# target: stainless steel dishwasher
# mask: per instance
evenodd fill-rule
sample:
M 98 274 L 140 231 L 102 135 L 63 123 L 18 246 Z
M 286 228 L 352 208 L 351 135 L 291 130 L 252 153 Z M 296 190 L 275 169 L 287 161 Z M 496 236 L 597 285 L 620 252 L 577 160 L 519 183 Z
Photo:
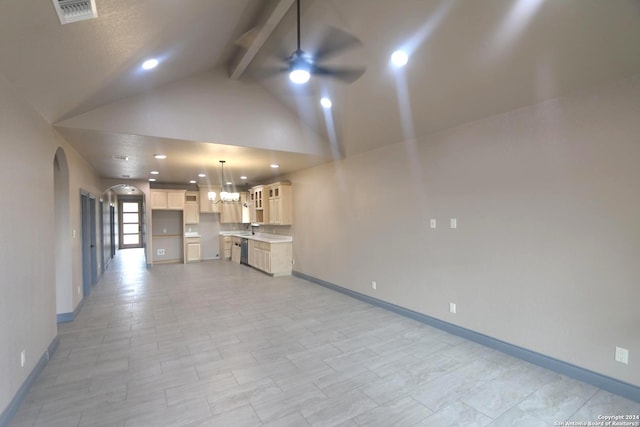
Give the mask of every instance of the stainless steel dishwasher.
M 241 238 L 240 253 L 240 263 L 243 264 L 248 265 L 248 243 L 249 239 L 245 238 Z

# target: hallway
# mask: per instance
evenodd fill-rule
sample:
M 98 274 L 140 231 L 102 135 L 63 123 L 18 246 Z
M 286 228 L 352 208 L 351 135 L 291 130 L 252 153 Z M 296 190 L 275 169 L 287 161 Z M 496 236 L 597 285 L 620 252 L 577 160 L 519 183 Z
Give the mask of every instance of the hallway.
M 192 264 L 165 264 L 146 269 L 142 249 L 120 250 L 73 322 L 59 325 L 59 347 L 27 396 L 10 427 L 129 426 L 439 426 L 552 426 L 557 420 L 595 421 L 599 415 L 640 414 L 639 404 L 319 286 L 294 277 L 272 278 L 255 270 L 230 262 L 218 260 Z

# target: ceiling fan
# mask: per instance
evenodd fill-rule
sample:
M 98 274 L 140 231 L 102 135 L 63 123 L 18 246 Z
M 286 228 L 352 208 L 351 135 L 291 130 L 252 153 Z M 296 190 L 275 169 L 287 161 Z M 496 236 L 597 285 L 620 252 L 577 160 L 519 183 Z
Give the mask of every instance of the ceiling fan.
M 322 76 L 336 79 L 345 83 L 351 83 L 358 79 L 365 71 L 365 67 L 349 68 L 326 66 L 320 65 L 320 62 L 329 58 L 346 49 L 362 45 L 361 41 L 355 37 L 335 27 L 330 27 L 329 31 L 325 32 L 313 54 L 305 52 L 301 48 L 300 0 L 296 0 L 297 24 L 297 47 L 295 51 L 287 57 L 278 59 L 287 64 L 285 67 L 279 67 L 273 70 L 277 73 L 282 73 L 287 72 L 291 81 L 296 84 L 304 84 L 308 82 L 313 75 Z

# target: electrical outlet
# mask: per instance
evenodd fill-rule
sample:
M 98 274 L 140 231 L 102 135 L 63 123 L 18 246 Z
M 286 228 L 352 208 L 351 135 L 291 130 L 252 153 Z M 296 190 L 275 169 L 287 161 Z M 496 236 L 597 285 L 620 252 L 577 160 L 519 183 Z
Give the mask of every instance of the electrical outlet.
M 377 289 L 377 285 L 376 281 L 372 281 L 371 284 L 373 290 L 376 290 Z
M 157 254 L 158 256 L 162 256 L 165 255 L 165 249 L 157 249 Z
M 619 347 L 615 347 L 615 360 L 618 362 L 625 364 L 629 364 L 629 353 L 628 349 L 623 348 Z
M 26 363 L 26 351 L 27 350 L 23 349 L 20 355 L 21 366 L 23 369 Z
M 457 219 L 455 218 L 451 218 L 450 221 L 450 228 L 452 229 L 456 229 L 457 227 Z
M 457 305 L 455 303 L 451 302 L 450 301 L 449 307 L 450 313 L 455 314 L 457 313 Z
M 437 225 L 436 219 L 431 219 L 430 222 L 430 228 L 432 229 L 436 229 Z

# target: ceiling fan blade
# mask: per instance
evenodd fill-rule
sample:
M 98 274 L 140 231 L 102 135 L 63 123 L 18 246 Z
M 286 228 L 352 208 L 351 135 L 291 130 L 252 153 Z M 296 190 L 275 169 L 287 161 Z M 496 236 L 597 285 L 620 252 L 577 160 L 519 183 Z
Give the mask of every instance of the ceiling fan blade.
M 352 83 L 362 76 L 366 70 L 366 67 L 348 68 L 336 68 L 330 67 L 314 66 L 310 72 L 314 75 L 325 76 L 333 78 L 340 80 L 345 83 Z
M 315 50 L 311 52 L 315 61 L 319 62 L 327 59 L 349 49 L 361 46 L 362 42 L 354 36 L 338 28 L 329 26 L 319 41 Z

